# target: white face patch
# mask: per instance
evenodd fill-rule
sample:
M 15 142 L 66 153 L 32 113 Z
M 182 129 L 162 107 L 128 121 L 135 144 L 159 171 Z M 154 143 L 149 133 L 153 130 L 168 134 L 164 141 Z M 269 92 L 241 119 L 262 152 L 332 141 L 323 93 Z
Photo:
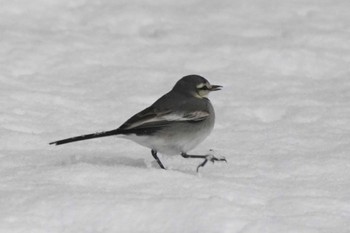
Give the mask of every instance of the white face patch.
M 196 86 L 197 90 L 196 95 L 197 98 L 204 98 L 208 97 L 209 91 L 210 93 L 211 85 L 208 83 L 202 83 Z
M 205 83 L 201 83 L 195 87 L 198 89 L 201 89 L 205 86 L 207 85 Z

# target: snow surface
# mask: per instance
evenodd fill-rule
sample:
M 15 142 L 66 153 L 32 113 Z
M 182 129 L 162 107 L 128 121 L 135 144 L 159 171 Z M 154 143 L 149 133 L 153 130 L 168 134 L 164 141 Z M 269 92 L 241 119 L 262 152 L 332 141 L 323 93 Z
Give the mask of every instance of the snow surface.
M 121 0 L 88 1 L 84 0 L 0 0 L 0 107 L 0 232 L 75 232 L 151 232 L 304 233 L 350 233 L 350 0 L 224 0 L 220 1 L 200 0 L 155 1 Z M 225 89 L 210 95 L 218 116 L 215 129 L 205 142 L 195 149 L 192 153 L 207 153 L 210 148 L 227 157 L 228 163 L 207 164 L 197 175 L 195 171 L 198 161 L 175 157 L 162 156 L 163 163 L 168 167 L 167 171 L 159 169 L 153 160 L 149 150 L 127 140 L 112 138 L 99 139 L 59 146 L 49 146 L 48 142 L 72 136 L 116 128 L 132 115 L 146 107 L 171 88 L 180 77 L 194 73 L 202 75 L 214 84 L 221 84 Z

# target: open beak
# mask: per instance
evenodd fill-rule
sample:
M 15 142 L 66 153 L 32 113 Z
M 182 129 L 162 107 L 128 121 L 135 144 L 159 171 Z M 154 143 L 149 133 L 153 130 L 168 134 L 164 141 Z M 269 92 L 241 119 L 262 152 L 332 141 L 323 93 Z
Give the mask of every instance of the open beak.
M 222 89 L 222 86 L 218 85 L 211 85 L 210 91 L 217 91 Z

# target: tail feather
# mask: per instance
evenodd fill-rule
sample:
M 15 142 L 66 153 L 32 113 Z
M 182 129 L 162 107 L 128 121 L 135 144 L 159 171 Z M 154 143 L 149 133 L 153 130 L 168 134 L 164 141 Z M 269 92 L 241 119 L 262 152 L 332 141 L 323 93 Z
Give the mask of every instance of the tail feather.
M 109 136 L 121 134 L 120 133 L 117 129 L 115 130 L 99 132 L 91 134 L 83 135 L 56 141 L 49 143 L 51 145 L 59 145 L 74 142 L 78 141 L 91 139 L 96 138 Z

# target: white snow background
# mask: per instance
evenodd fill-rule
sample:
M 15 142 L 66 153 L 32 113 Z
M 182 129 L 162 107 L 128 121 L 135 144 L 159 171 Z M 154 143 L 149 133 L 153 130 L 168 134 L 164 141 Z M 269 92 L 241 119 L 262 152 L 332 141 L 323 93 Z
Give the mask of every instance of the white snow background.
M 225 0 L 221 1 L 199 0 L 153 1 L 117 0 L 0 0 L 0 233 L 37 232 L 50 233 L 111 232 L 288 233 L 350 233 L 350 0 Z M 174 156 L 161 158 L 168 170 L 159 169 L 148 149 L 126 140 L 111 137 L 58 146 L 48 146 L 49 142 L 73 136 L 116 128 L 135 113 L 143 109 L 172 88 L 176 81 L 186 74 L 199 74 L 207 78 L 211 83 L 223 85 L 224 89 L 209 96 L 216 110 L 216 125 L 211 135 L 192 152 L 202 154 L 213 148 L 217 154 L 226 156 L 228 163 L 209 163 L 196 174 L 195 169 L 200 161 Z

